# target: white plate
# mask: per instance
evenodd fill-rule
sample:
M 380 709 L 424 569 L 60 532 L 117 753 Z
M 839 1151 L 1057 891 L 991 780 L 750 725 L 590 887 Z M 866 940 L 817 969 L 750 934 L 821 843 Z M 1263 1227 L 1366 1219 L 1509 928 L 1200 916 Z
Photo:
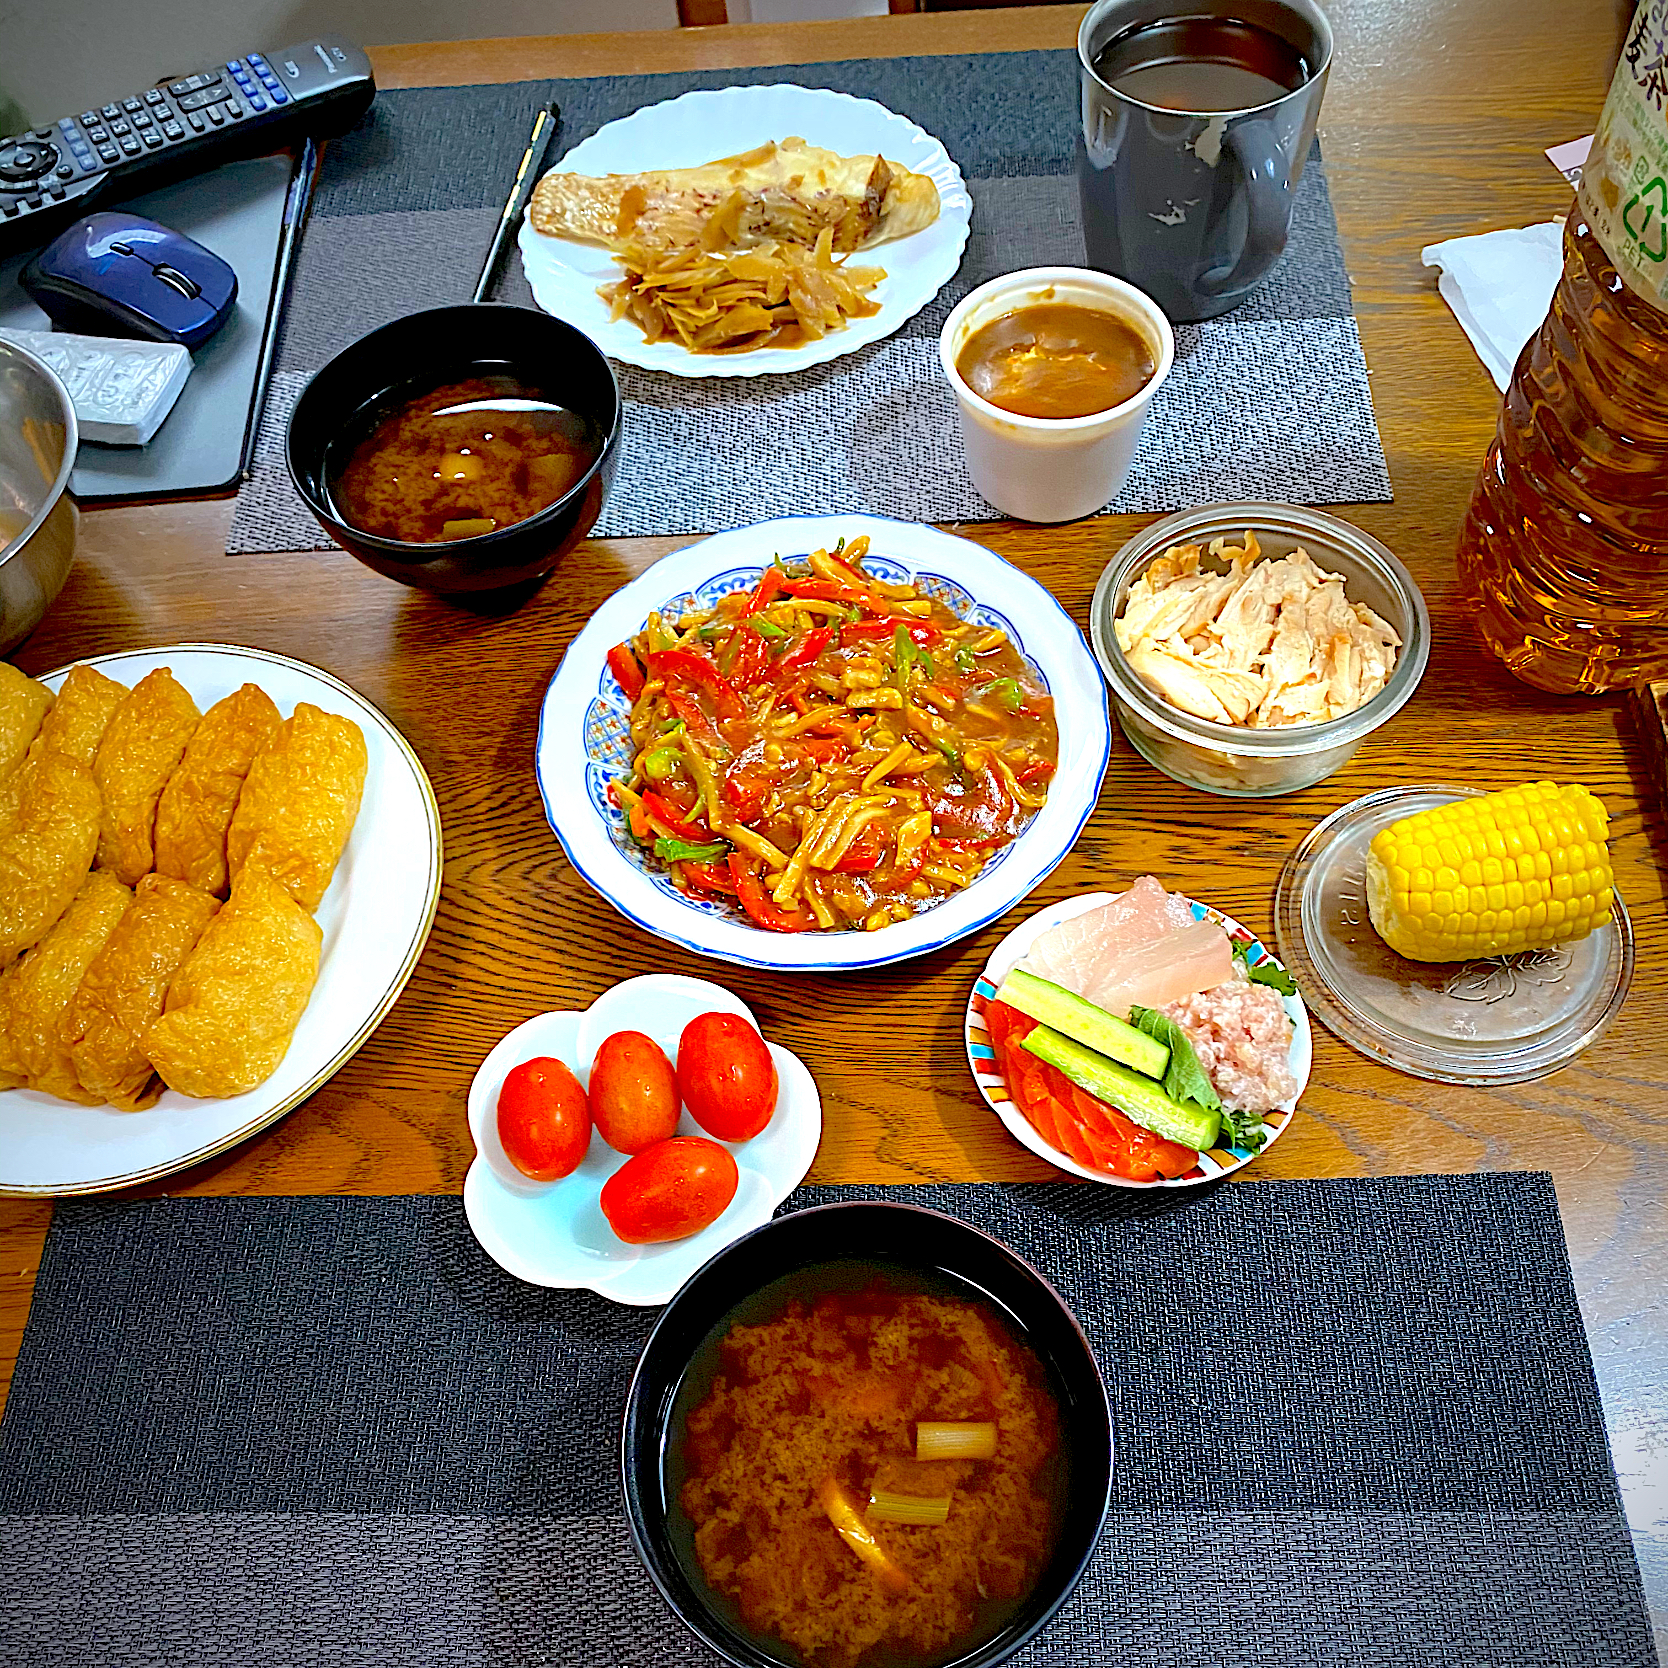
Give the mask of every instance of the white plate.
M 686 377 L 746 377 L 795 371 L 836 358 L 890 335 L 933 298 L 959 267 L 973 207 L 961 174 L 941 143 L 912 122 L 875 102 L 832 91 L 783 84 L 690 92 L 610 123 L 562 157 L 555 170 L 594 176 L 693 166 L 791 136 L 845 155 L 877 154 L 933 179 L 940 196 L 940 213 L 932 225 L 913 235 L 855 253 L 854 262 L 883 267 L 888 275 L 873 293 L 881 311 L 797 348 L 764 348 L 733 355 L 697 355 L 668 342 L 650 344 L 630 320 L 613 321 L 596 288 L 619 277 L 621 269 L 604 247 L 543 235 L 524 219 L 519 236 L 523 265 L 538 306 L 583 330 L 616 361 Z
M 729 991 L 708 982 L 676 975 L 650 975 L 624 981 L 599 997 L 584 1013 L 552 1012 L 528 1020 L 501 1040 L 478 1069 L 468 1093 L 469 1126 L 478 1154 L 465 1179 L 464 1206 L 471 1229 L 487 1253 L 507 1271 L 528 1283 L 555 1288 L 586 1288 L 619 1303 L 642 1306 L 664 1304 L 699 1267 L 735 1240 L 763 1225 L 809 1170 L 821 1136 L 821 1108 L 814 1080 L 795 1054 L 767 1042 L 780 1079 L 777 1105 L 765 1130 L 746 1143 L 723 1143 L 738 1162 L 739 1182 L 735 1198 L 716 1221 L 689 1239 L 637 1246 L 616 1238 L 599 1208 L 601 1187 L 627 1160 L 594 1132 L 585 1158 L 572 1174 L 551 1184 L 530 1181 L 503 1154 L 496 1127 L 496 1102 L 506 1074 L 517 1064 L 540 1055 L 560 1058 L 587 1087 L 591 1061 L 604 1038 L 620 1030 L 641 1030 L 675 1062 L 680 1035 L 687 1022 L 705 1011 L 731 1012 L 758 1026 L 749 1009 Z M 685 1110 L 677 1134 L 705 1134 Z
M 83 662 L 130 686 L 156 667 L 168 666 L 202 710 L 248 681 L 262 687 L 286 717 L 300 700 L 352 719 L 364 731 L 369 763 L 361 809 L 344 854 L 315 916 L 324 932 L 319 980 L 289 1049 L 274 1075 L 252 1092 L 225 1100 L 197 1100 L 168 1090 L 151 1110 L 132 1113 L 73 1105 L 27 1089 L 0 1091 L 0 1194 L 89 1194 L 156 1179 L 216 1155 L 271 1125 L 320 1087 L 359 1049 L 393 1004 L 418 961 L 433 919 L 441 884 L 441 828 L 432 786 L 410 745 L 381 713 L 345 684 L 317 669 L 276 654 L 231 645 L 182 644 L 89 658 Z M 56 690 L 68 666 L 40 680 Z
M 970 993 L 964 1032 L 968 1061 L 981 1095 L 1015 1139 L 1044 1160 L 1076 1176 L 1109 1185 L 1134 1189 L 1191 1187 L 1235 1173 L 1263 1154 L 1291 1123 L 1312 1068 L 1312 1038 L 1306 1009 L 1299 994 L 1281 998 L 1294 1029 L 1287 1064 L 1299 1087 L 1292 1097 L 1267 1115 L 1263 1123 L 1264 1145 L 1257 1153 L 1222 1146 L 1200 1155 L 1199 1165 L 1183 1176 L 1145 1182 L 1112 1176 L 1081 1165 L 1047 1143 L 1010 1098 L 983 1020 L 983 1008 L 1043 931 L 1110 900 L 1116 893 L 1093 893 L 1070 898 L 1041 911 L 1010 932 L 995 949 Z M 1196 919 L 1210 919 L 1248 946 L 1249 964 L 1283 966 L 1247 929 L 1218 909 L 1187 899 Z
M 602 605 L 570 646 L 549 686 L 541 714 L 535 766 L 548 818 L 575 869 L 609 902 L 644 929 L 703 955 L 752 968 L 822 972 L 876 966 L 926 954 L 983 927 L 1017 904 L 1065 857 L 1094 808 L 1111 747 L 1105 684 L 1078 628 L 1046 588 L 983 546 L 919 525 L 860 515 L 778 519 L 709 538 L 664 558 Z M 915 581 L 960 616 L 1003 629 L 1054 699 L 1060 756 L 1046 804 L 968 889 L 905 922 L 875 931 L 769 932 L 736 918 L 726 905 L 686 898 L 628 837 L 621 812 L 606 799 L 609 782 L 630 770 L 629 703 L 606 665 L 607 649 L 640 631 L 650 612 L 711 605 L 728 592 L 753 586 L 776 553 L 788 559 L 864 535 L 873 541 L 864 567 L 889 582 Z

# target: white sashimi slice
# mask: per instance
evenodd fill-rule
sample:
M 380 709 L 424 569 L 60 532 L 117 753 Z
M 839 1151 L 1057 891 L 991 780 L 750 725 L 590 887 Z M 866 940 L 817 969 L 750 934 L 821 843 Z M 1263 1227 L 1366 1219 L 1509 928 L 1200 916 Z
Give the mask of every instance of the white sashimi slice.
M 1144 876 L 1124 893 L 1097 908 L 1058 924 L 1037 938 L 1021 965 L 1037 976 L 1054 982 L 1121 1018 L 1135 1005 L 1157 1008 L 1219 985 L 1233 977 L 1231 945 L 1224 931 L 1212 922 L 1195 920 L 1184 900 L 1167 892 L 1154 877 Z

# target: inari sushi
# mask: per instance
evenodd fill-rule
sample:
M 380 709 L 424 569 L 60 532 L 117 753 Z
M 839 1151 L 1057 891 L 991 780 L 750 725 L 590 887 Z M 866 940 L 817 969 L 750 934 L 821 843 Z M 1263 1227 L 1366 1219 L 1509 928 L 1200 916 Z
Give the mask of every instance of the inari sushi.
M 254 755 L 274 738 L 282 723 L 277 707 L 263 690 L 250 682 L 211 706 L 194 733 L 158 801 L 154 839 L 156 871 L 223 899 L 228 889 L 227 836 Z
M 190 696 L 177 682 L 168 668 L 160 667 L 145 676 L 117 706 L 102 737 L 92 768 L 104 801 L 97 856 L 98 864 L 130 886 L 153 868 L 153 832 L 158 799 L 202 716 Z
M 68 908 L 92 864 L 99 836 L 101 797 L 91 769 L 51 751 L 22 767 L 15 823 L 0 833 L 0 966 L 34 945 Z
M 89 872 L 58 921 L 0 982 L 0 1070 L 12 1084 L 21 1081 L 66 1100 L 95 1105 L 101 1097 L 86 1092 L 79 1084 L 60 1034 L 61 1019 L 88 970 L 129 908 L 133 894 L 105 870 Z
M 317 910 L 357 817 L 367 770 L 367 750 L 362 732 L 352 721 L 301 702 L 272 739 L 254 757 L 227 836 L 227 860 L 234 886 L 245 865 L 256 861 L 308 911 Z
M 53 703 L 53 693 L 42 684 L 20 672 L 8 662 L 0 661 L 0 778 L 8 777 L 19 767 Z
M 316 982 L 322 941 L 322 929 L 280 883 L 258 865 L 250 865 L 234 880 L 229 901 L 220 908 L 170 984 L 164 1013 L 150 1027 L 141 1044 L 164 1082 L 179 1092 L 196 1097 L 230 1097 L 250 1091 L 269 1077 L 283 1059 Z
M 28 752 L 31 760 L 47 749 L 56 750 L 91 768 L 100 743 L 115 711 L 130 692 L 127 687 L 88 666 L 77 664 L 66 674 L 53 707 L 47 714 Z
M 143 877 L 134 892 L 133 903 L 87 969 L 83 981 L 62 1015 L 61 1038 L 77 1080 L 86 1092 L 124 1111 L 140 1110 L 161 1093 L 140 1040 L 163 1011 L 167 989 L 218 909 L 216 899 L 182 881 L 153 874 Z

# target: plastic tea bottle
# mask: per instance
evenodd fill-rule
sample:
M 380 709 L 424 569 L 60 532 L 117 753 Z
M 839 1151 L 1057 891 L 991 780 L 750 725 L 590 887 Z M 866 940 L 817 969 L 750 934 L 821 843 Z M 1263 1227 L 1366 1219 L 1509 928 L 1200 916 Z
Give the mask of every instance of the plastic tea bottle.
M 1598 693 L 1668 676 L 1668 0 L 1640 0 L 1563 236 L 1565 265 L 1547 318 L 1516 364 L 1497 430 L 1476 483 L 1457 554 L 1464 601 L 1488 647 L 1527 683 L 1559 693 Z

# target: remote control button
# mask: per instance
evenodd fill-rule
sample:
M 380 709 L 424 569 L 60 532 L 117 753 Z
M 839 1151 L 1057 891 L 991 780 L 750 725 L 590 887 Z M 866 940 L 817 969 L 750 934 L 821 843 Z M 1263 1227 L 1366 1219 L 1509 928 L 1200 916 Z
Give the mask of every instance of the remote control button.
M 266 67 L 266 61 L 261 53 L 251 53 L 247 55 L 247 62 L 258 70 L 262 69 Z
M 185 130 L 175 121 L 167 121 L 162 126 L 162 131 L 166 138 L 172 141 L 183 139 Z
M 226 106 L 217 103 L 207 107 L 205 112 L 211 124 L 215 126 L 224 125 Z
M 47 187 L 46 196 L 52 201 L 63 201 L 66 195 L 65 188 L 62 184 L 54 183 Z
M 38 194 L 31 194 L 20 199 L 20 207 L 29 210 L 37 209 L 42 206 L 43 198 Z
M 119 161 L 120 153 L 115 144 L 100 144 L 98 153 L 100 160 L 106 164 L 114 164 Z
M 98 123 L 99 117 L 97 110 L 89 110 L 81 113 L 79 120 L 83 127 L 90 127 Z
M 197 85 L 201 87 L 206 87 L 220 83 L 222 78 L 218 71 L 207 71 L 193 78 Z
M 143 129 L 152 126 L 151 117 L 142 111 L 133 116 L 131 125 L 135 129 Z
M 274 83 L 269 88 L 269 95 L 275 106 L 289 102 L 289 95 L 280 84 Z
M 168 93 L 176 98 L 181 97 L 194 89 L 198 79 L 194 77 L 189 80 L 180 80 L 169 84 L 167 88 Z
M 67 135 L 72 135 L 75 131 L 75 123 L 73 118 L 66 117 L 60 120 L 58 124 L 58 130 Z
M 161 88 L 154 88 L 147 91 L 144 95 L 145 102 L 154 106 L 165 103 L 165 96 Z
M 164 144 L 164 140 L 161 134 L 154 127 L 148 129 L 143 133 L 142 138 L 145 145 L 150 148 L 158 148 Z
M 39 140 L 51 140 L 54 136 L 54 130 L 50 128 L 32 130 L 32 137 Z
M 14 143 L 0 152 L 0 182 L 29 182 L 50 171 L 60 161 L 60 154 L 54 145 L 26 139 Z
M 250 92 L 247 97 L 251 109 L 258 112 L 267 109 L 267 102 L 264 96 L 258 92 Z
M 206 132 L 206 124 L 203 114 L 197 111 L 192 111 L 187 115 L 187 120 L 192 130 L 198 133 Z
M 234 120 L 241 119 L 245 113 L 244 109 L 234 101 L 225 106 L 229 116 Z
M 102 126 L 93 126 L 88 128 L 88 138 L 96 145 L 102 145 L 106 143 L 109 137 L 108 131 Z
M 19 211 L 19 205 L 15 202 L 8 199 L 0 201 L 0 215 L 8 219 L 14 217 Z
M 120 119 L 110 124 L 110 132 L 119 138 L 130 134 L 132 130 L 126 119 Z
M 119 140 L 122 153 L 130 157 L 140 154 L 141 146 L 138 140 L 130 135 Z
M 131 114 L 140 111 L 142 107 L 141 99 L 130 97 L 123 100 L 123 108 Z
M 121 115 L 121 109 L 119 105 L 114 103 L 108 103 L 102 107 L 102 115 L 108 120 L 113 120 Z
M 62 164 L 55 171 L 56 178 L 67 180 L 74 177 L 76 170 L 73 165 Z

